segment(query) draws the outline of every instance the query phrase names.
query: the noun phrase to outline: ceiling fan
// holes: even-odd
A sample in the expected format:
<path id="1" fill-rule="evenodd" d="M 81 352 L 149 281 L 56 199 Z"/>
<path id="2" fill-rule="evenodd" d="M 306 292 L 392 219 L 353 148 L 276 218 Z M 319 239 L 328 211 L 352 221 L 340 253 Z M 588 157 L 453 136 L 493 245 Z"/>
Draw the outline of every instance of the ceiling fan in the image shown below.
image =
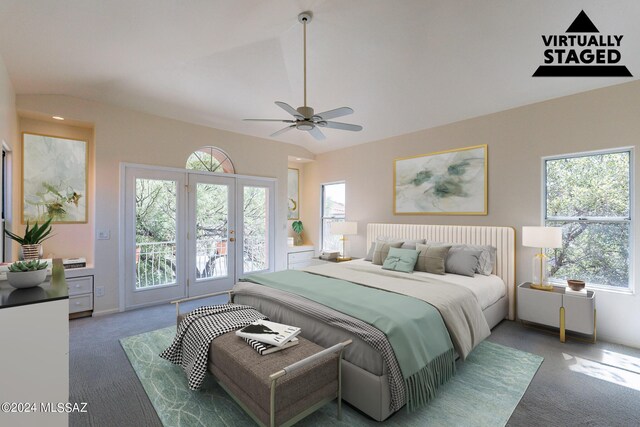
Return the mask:
<path id="1" fill-rule="evenodd" d="M 277 101 L 274 103 L 293 116 L 293 119 L 279 120 L 281 119 L 243 119 L 246 121 L 255 121 L 278 122 L 288 123 L 288 126 L 273 133 L 269 137 L 276 137 L 295 128 L 296 129 L 309 132 L 316 140 L 324 140 L 325 136 L 319 128 L 327 128 L 351 131 L 359 131 L 363 129 L 362 126 L 338 122 L 328 121 L 332 119 L 354 113 L 354 110 L 348 107 L 342 107 L 316 114 L 313 108 L 307 105 L 306 46 L 306 25 L 311 22 L 312 16 L 311 12 L 306 11 L 298 15 L 298 21 L 303 24 L 304 88 L 304 105 L 295 109 L 285 102 Z"/>

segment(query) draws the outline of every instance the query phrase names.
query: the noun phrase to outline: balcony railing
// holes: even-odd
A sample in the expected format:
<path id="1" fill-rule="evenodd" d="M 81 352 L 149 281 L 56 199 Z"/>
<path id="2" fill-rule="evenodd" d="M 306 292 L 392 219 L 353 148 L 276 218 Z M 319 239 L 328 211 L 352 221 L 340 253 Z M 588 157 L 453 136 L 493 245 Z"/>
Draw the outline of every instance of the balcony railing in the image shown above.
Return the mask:
<path id="1" fill-rule="evenodd" d="M 136 289 L 172 284 L 176 282 L 176 242 L 171 240 L 166 242 L 138 243 L 136 249 Z M 213 279 L 228 276 L 228 242 L 219 238 L 197 240 L 195 260 L 196 279 Z M 245 238 L 243 248 L 244 273 L 266 270 L 268 266 L 267 246 L 264 238 Z"/>

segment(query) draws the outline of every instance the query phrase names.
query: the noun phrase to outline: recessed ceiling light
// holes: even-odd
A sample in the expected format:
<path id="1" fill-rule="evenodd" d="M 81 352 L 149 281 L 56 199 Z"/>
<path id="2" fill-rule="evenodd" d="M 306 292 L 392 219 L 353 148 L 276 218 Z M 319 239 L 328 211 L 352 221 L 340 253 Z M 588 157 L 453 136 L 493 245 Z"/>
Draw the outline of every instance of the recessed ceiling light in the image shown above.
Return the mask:
<path id="1" fill-rule="evenodd" d="M 53 119 L 63 121 L 61 120 L 66 120 L 63 117 L 59 116 L 52 116 Z"/>
<path id="2" fill-rule="evenodd" d="M 303 159 L 299 158 L 296 158 L 297 161 L 301 161 Z"/>

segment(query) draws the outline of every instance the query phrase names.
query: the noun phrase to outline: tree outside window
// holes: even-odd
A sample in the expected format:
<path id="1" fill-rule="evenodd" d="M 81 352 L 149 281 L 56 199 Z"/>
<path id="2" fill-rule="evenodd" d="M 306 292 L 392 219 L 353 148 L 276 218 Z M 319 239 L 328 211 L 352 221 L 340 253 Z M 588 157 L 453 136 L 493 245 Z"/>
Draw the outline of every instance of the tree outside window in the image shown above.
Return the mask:
<path id="1" fill-rule="evenodd" d="M 549 276 L 552 280 L 581 279 L 591 285 L 619 288 L 629 288 L 631 265 L 630 252 L 632 237 L 631 190 L 631 148 L 604 152 L 586 153 L 544 159 L 545 190 L 544 205 L 545 225 L 563 227 L 563 247 L 558 249 L 548 250 L 550 269 Z"/>

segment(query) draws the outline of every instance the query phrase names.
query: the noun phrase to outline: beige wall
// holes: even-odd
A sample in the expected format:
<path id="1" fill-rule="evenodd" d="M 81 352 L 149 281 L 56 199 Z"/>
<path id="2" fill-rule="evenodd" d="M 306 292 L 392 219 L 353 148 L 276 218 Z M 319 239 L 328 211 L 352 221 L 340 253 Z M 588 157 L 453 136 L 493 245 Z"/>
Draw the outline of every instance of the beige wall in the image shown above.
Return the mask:
<path id="1" fill-rule="evenodd" d="M 120 164 L 125 162 L 183 168 L 189 154 L 199 147 L 213 145 L 225 150 L 233 160 L 237 173 L 256 176 L 274 177 L 278 179 L 276 201 L 276 267 L 283 268 L 285 264 L 287 226 L 286 213 L 286 188 L 288 155 L 311 158 L 312 154 L 301 147 L 186 123 L 103 104 L 65 96 L 47 95 L 21 95 L 17 97 L 17 109 L 23 114 L 35 114 L 58 115 L 94 125 L 95 159 L 95 228 L 93 234 L 98 230 L 109 230 L 112 237 L 108 240 L 95 240 L 95 286 L 105 286 L 105 296 L 95 298 L 96 313 L 118 309 L 119 300 L 119 256 L 121 245 L 119 240 Z"/>
<path id="2" fill-rule="evenodd" d="M 11 228 L 14 232 L 18 230 L 22 233 L 25 227 L 22 223 L 22 216 L 20 200 L 22 196 L 22 134 L 26 132 L 81 140 L 86 141 L 88 145 L 87 172 L 87 182 L 88 186 L 87 197 L 88 215 L 86 224 L 53 224 L 52 237 L 43 243 L 44 256 L 48 258 L 62 258 L 85 257 L 88 264 L 93 264 L 94 256 L 94 197 L 95 197 L 93 128 L 68 125 L 62 122 L 41 120 L 32 118 L 19 117 L 19 128 L 20 136 L 14 150 L 13 177 L 14 175 L 13 192 L 16 196 L 12 207 L 14 222 Z M 14 243 L 13 259 L 17 259 L 17 244 Z"/>
<path id="3" fill-rule="evenodd" d="M 541 224 L 541 156 L 637 145 L 640 135 L 640 82 L 633 82 L 484 116 L 414 133 L 318 155 L 316 161 L 305 164 L 302 215 L 305 219 L 305 229 L 319 242 L 319 219 L 320 187 L 321 183 L 346 180 L 346 219 L 359 221 L 359 235 L 351 239 L 353 256 L 365 255 L 366 224 L 370 222 L 489 225 L 514 226 L 517 232 L 517 282 L 525 281 L 530 278 L 533 249 L 520 246 L 521 226 Z M 488 144 L 489 206 L 487 216 L 394 216 L 393 211 L 393 159 L 467 146 Z M 598 331 L 603 338 L 640 347 L 640 328 L 633 326 L 640 324 L 640 296 L 597 291 Z M 636 221 L 636 241 L 640 241 L 640 221 Z M 635 185 L 635 198 L 639 200 L 640 185 Z M 640 150 L 636 150 L 635 164 L 639 165 Z"/>
<path id="4" fill-rule="evenodd" d="M 304 172 L 304 167 L 305 163 L 295 162 L 288 162 L 288 168 L 293 168 L 299 170 L 299 197 L 298 204 L 299 202 L 300 215 L 299 220 L 303 221 L 303 226 L 304 228 L 302 236 L 303 236 L 303 245 L 313 245 L 315 241 L 314 236 L 306 230 L 306 218 L 303 213 L 303 203 L 304 205 L 303 196 Z M 295 233 L 291 226 L 294 220 L 288 220 L 288 231 L 287 233 L 288 237 L 294 237 Z M 309 215 L 308 211 L 305 215 Z"/>

